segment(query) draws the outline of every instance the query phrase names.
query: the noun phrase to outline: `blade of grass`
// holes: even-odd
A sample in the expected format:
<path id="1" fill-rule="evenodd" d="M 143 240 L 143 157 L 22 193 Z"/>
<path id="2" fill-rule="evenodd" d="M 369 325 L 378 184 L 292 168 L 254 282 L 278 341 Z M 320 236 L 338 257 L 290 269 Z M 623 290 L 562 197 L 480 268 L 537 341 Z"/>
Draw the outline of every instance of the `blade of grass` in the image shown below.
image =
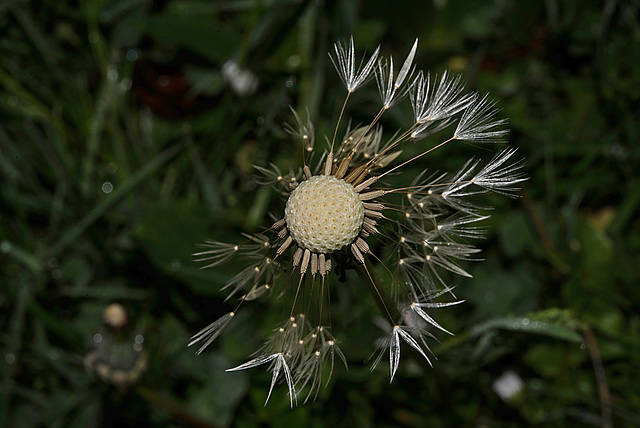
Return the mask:
<path id="1" fill-rule="evenodd" d="M 7 240 L 3 240 L 0 244 L 0 253 L 10 256 L 11 258 L 28 268 L 29 271 L 39 277 L 42 273 L 42 265 L 40 261 L 37 257 L 24 250 Z"/>
<path id="2" fill-rule="evenodd" d="M 618 209 L 615 217 L 609 227 L 609 233 L 615 236 L 620 234 L 627 228 L 628 224 L 634 217 L 634 213 L 636 213 L 640 204 L 640 180 L 635 180 L 627 187 L 631 189 Z"/>
<path id="3" fill-rule="evenodd" d="M 89 194 L 91 187 L 91 180 L 94 170 L 95 158 L 99 149 L 100 138 L 104 126 L 107 113 L 110 109 L 111 105 L 115 98 L 114 94 L 116 82 L 110 79 L 106 79 L 101 86 L 96 100 L 94 113 L 89 122 L 89 134 L 87 140 L 86 149 L 82 163 L 82 172 L 80 182 L 80 187 L 81 193 L 85 196 Z"/>
<path id="4" fill-rule="evenodd" d="M 85 338 L 65 320 L 60 320 L 60 318 L 53 315 L 48 311 L 34 299 L 29 299 L 26 304 L 29 314 L 42 323 L 52 333 L 59 338 L 63 340 L 73 349 L 77 351 L 85 351 Z"/>
<path id="5" fill-rule="evenodd" d="M 27 303 L 30 298 L 31 292 L 30 280 L 28 274 L 24 274 L 15 282 L 18 290 L 10 290 L 15 292 L 15 308 L 12 315 L 8 338 L 8 345 L 5 351 L 3 385 L 3 413 L 2 417 L 6 420 L 1 421 L 0 426 L 9 426 L 9 418 L 11 387 L 13 381 L 13 377 L 16 365 L 15 364 L 18 358 L 22 344 L 22 339 Z M 11 289 L 15 288 L 10 286 Z"/>
<path id="6" fill-rule="evenodd" d="M 269 187 L 261 187 L 256 193 L 253 203 L 249 209 L 245 222 L 245 227 L 251 230 L 261 227 L 266 214 L 271 194 L 272 193 Z"/>
<path id="7" fill-rule="evenodd" d="M 19 153 L 17 151 L 15 146 L 2 126 L 0 124 L 0 172 L 6 177 L 9 182 L 15 183 L 22 177 L 18 167 L 14 165 L 15 159 L 19 157 Z"/>
<path id="8" fill-rule="evenodd" d="M 499 329 L 534 334 L 544 335 L 564 340 L 575 343 L 583 343 L 582 336 L 576 332 L 573 328 L 566 326 L 538 320 L 530 317 L 498 317 L 477 325 L 471 329 L 471 337 L 476 337 L 481 335 L 488 331 L 495 329 Z"/>
<path id="9" fill-rule="evenodd" d="M 53 45 L 53 37 L 46 38 L 32 17 L 28 10 L 26 10 L 17 6 L 17 2 L 13 2 L 10 8 L 13 14 L 44 59 L 49 66 L 52 66 L 56 63 L 59 56 L 57 47 Z"/>
<path id="10" fill-rule="evenodd" d="M 322 25 L 320 29 L 316 28 L 316 17 L 318 4 L 311 2 L 301 19 L 305 24 L 300 26 L 298 38 L 300 47 L 300 57 L 301 64 L 308 64 L 312 66 L 308 67 L 302 67 L 303 73 L 300 78 L 300 105 L 307 107 L 311 118 L 317 118 L 321 100 L 324 95 L 327 57 L 325 53 L 327 51 L 326 42 L 326 34 L 320 34 L 317 40 L 314 40 L 314 36 L 319 32 L 324 33 L 326 30 Z M 314 54 L 313 49 L 317 42 L 318 45 Z M 323 54 L 317 55 L 318 52 Z"/>
<path id="11" fill-rule="evenodd" d="M 156 157 L 135 173 L 109 196 L 98 204 L 83 218 L 76 224 L 64 232 L 60 239 L 49 251 L 46 257 L 47 258 L 56 256 L 79 237 L 86 229 L 110 209 L 119 201 L 133 190 L 138 185 L 177 154 L 183 147 L 183 143 L 178 143 L 163 152 Z"/>
<path id="12" fill-rule="evenodd" d="M 102 300 L 108 302 L 112 301 L 133 300 L 147 301 L 153 297 L 153 293 L 147 290 L 129 288 L 108 282 L 94 284 L 92 287 L 61 287 L 59 291 L 62 296 L 77 298 L 86 298 L 98 300 Z"/>
<path id="13" fill-rule="evenodd" d="M 206 170 L 201 157 L 198 153 L 190 133 L 187 133 L 185 138 L 191 162 L 194 168 L 195 173 L 199 183 L 203 198 L 207 206 L 211 213 L 220 213 L 221 208 L 220 196 L 213 178 Z"/>
<path id="14" fill-rule="evenodd" d="M 140 396 L 144 398 L 151 406 L 170 412 L 172 414 L 179 420 L 186 425 L 198 428 L 217 428 L 217 426 L 207 421 L 201 419 L 184 410 L 185 407 L 182 403 L 176 402 L 164 396 L 160 395 L 151 389 L 140 386 L 136 390 Z"/>
<path id="15" fill-rule="evenodd" d="M 24 103 L 26 108 L 25 111 L 30 111 L 32 119 L 34 117 L 42 118 L 46 121 L 52 123 L 62 132 L 63 126 L 60 122 L 56 122 L 48 107 L 47 107 L 37 98 L 28 91 L 17 81 L 0 69 L 0 84 L 4 85 L 7 89 L 15 95 Z"/>

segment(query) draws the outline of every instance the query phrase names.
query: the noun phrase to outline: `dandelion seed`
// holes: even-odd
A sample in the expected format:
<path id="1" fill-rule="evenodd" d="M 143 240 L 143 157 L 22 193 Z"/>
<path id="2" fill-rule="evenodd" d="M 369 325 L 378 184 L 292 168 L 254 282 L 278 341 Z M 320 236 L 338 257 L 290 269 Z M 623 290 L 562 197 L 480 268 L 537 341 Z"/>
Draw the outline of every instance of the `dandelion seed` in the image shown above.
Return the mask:
<path id="1" fill-rule="evenodd" d="M 200 245 L 211 249 L 205 251 L 194 253 L 193 256 L 197 257 L 194 261 L 199 262 L 205 261 L 209 263 L 203 267 L 203 269 L 217 266 L 226 262 L 232 258 L 237 253 L 239 249 L 238 245 L 223 243 L 207 240 L 205 243 Z"/>
<path id="2" fill-rule="evenodd" d="M 417 48 L 418 41 L 417 38 L 403 65 L 394 80 L 393 59 L 391 56 L 388 61 L 382 61 L 378 62 L 378 66 L 375 74 L 380 96 L 385 110 L 396 104 L 406 96 L 412 86 L 408 82 L 410 81 L 414 71 L 413 61 Z"/>
<path id="3" fill-rule="evenodd" d="M 353 92 L 368 81 L 372 76 L 371 74 L 378 60 L 380 46 L 376 49 L 366 64 L 363 66 L 364 59 L 356 69 L 356 59 L 353 38 L 351 38 L 348 47 L 338 42 L 334 45 L 335 53 L 335 57 L 330 55 L 330 58 L 333 63 L 335 68 L 346 87 L 349 92 Z"/>
<path id="4" fill-rule="evenodd" d="M 401 346 L 400 339 L 407 343 L 424 357 L 428 364 L 433 365 L 423 349 L 423 346 L 428 350 L 425 344 L 424 339 L 429 333 L 418 328 L 406 326 L 394 325 L 391 330 L 391 333 L 379 340 L 377 345 L 380 350 L 378 356 L 372 365 L 372 371 L 376 367 L 388 349 L 389 354 L 390 372 L 390 383 L 392 382 L 399 366 L 401 351 Z M 418 343 L 415 337 L 424 345 L 422 346 Z"/>
<path id="5" fill-rule="evenodd" d="M 192 337 L 190 343 L 187 345 L 190 346 L 201 341 L 205 341 L 198 350 L 196 354 L 199 354 L 209 345 L 221 334 L 231 321 L 235 315 L 235 312 L 230 312 L 209 325 Z"/>
<path id="6" fill-rule="evenodd" d="M 478 96 L 473 93 L 463 95 L 464 85 L 461 80 L 461 76 L 452 77 L 446 70 L 438 82 L 435 76 L 433 84 L 429 73 L 425 77 L 423 73 L 419 74 L 410 92 L 410 97 L 412 106 L 414 113 L 414 120 L 421 125 L 436 121 L 450 118 L 466 108 Z"/>
<path id="7" fill-rule="evenodd" d="M 508 130 L 500 129 L 501 126 L 506 125 L 507 119 L 496 119 L 499 110 L 494 109 L 496 103 L 488 100 L 488 96 L 476 99 L 464 112 L 459 122 L 454 135 L 455 139 L 473 142 L 487 143 L 500 142 L 509 134 Z"/>
<path id="8" fill-rule="evenodd" d="M 378 47 L 368 60 L 363 59 L 357 66 L 353 38 L 346 44 L 336 43 L 331 59 L 348 92 L 332 137 L 326 136 L 327 150 L 318 150 L 315 145 L 315 128 L 309 117 L 304 120 L 292 109 L 294 124 L 284 126 L 292 139 L 302 147 L 302 166 L 285 174 L 272 163 L 269 168 L 255 166 L 261 176 L 258 184 L 271 186 L 286 197 L 282 213 L 267 230 L 255 235 L 244 235 L 245 242 L 233 245 L 207 240 L 202 251 L 195 253 L 196 260 L 211 268 L 234 259 L 246 265 L 222 287 L 239 300 L 234 309 L 208 326 L 192 338 L 190 345 L 201 344 L 198 354 L 220 336 L 246 302 L 272 295 L 285 296 L 282 320 L 251 360 L 228 371 L 236 371 L 266 365 L 272 376 L 267 402 L 277 382 L 286 382 L 291 406 L 297 402 L 297 396 L 306 390 L 305 402 L 316 398 L 322 386 L 327 385 L 333 375 L 336 356 L 347 366 L 346 360 L 333 333 L 330 310 L 330 291 L 335 285 L 334 266 L 354 266 L 381 306 L 386 334 L 376 342 L 378 351 L 373 367 L 388 353 L 390 381 L 398 374 L 401 347 L 411 346 L 431 365 L 427 340 L 432 337 L 431 329 L 452 334 L 436 320 L 433 313 L 463 301 L 436 301 L 445 294 L 453 294 L 449 275 L 472 277 L 460 263 L 474 259 L 479 250 L 466 241 L 483 237 L 483 228 L 477 224 L 488 217 L 476 199 L 481 193 L 492 192 L 512 196 L 524 179 L 522 162 L 510 163 L 516 151 L 509 148 L 500 152 L 484 166 L 480 160 L 471 159 L 453 174 L 423 171 L 408 187 L 388 188 L 379 184 L 387 175 L 400 173 L 405 165 L 414 162 L 440 147 L 460 140 L 483 143 L 501 141 L 507 134 L 494 103 L 474 93 L 465 93 L 461 77 L 445 73 L 439 78 L 415 69 L 417 39 L 399 70 L 394 70 L 393 59 L 380 59 Z M 369 124 L 352 128 L 350 122 L 340 139 L 338 133 L 350 94 L 363 86 L 375 74 L 382 106 Z M 379 121 L 386 111 L 401 101 L 408 93 L 413 111 L 407 126 L 386 138 Z M 456 124 L 449 139 L 427 145 L 418 155 L 403 160 L 403 147 Z M 387 272 L 388 276 L 378 280 L 377 271 Z M 402 206 L 395 203 L 394 198 L 404 201 Z"/>
<path id="9" fill-rule="evenodd" d="M 293 377 L 285 359 L 284 353 L 277 353 L 258 357 L 241 365 L 234 368 L 227 369 L 227 371 L 234 371 L 247 369 L 271 362 L 272 379 L 268 395 L 265 404 L 267 403 L 271 395 L 274 386 L 280 375 L 280 371 L 282 370 L 283 376 L 289 389 L 290 403 L 292 408 L 296 396 L 294 386 Z"/>
<path id="10" fill-rule="evenodd" d="M 295 110 L 291 107 L 292 112 L 296 121 L 296 128 L 288 124 L 285 124 L 285 130 L 302 144 L 305 151 L 309 152 L 313 151 L 315 140 L 315 129 L 309 117 L 309 112 L 307 108 L 307 121 L 305 124 Z"/>

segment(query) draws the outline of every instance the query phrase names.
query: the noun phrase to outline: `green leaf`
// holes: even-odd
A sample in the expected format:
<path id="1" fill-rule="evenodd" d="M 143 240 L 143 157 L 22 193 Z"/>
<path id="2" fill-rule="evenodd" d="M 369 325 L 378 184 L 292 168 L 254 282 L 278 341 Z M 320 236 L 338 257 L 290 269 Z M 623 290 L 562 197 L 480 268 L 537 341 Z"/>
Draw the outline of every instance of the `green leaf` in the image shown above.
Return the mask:
<path id="1" fill-rule="evenodd" d="M 499 231 L 500 244 L 505 254 L 514 259 L 521 255 L 528 250 L 536 247 L 536 240 L 523 213 L 512 213 L 504 218 L 500 223 Z"/>
<path id="2" fill-rule="evenodd" d="M 99 203 L 77 223 L 65 230 L 61 237 L 55 245 L 49 251 L 48 257 L 54 257 L 75 241 L 88 227 L 101 217 L 118 202 L 125 196 L 132 192 L 135 187 L 141 183 L 178 153 L 183 145 L 175 145 L 163 152 L 146 164 L 115 190 L 105 199 Z"/>
<path id="3" fill-rule="evenodd" d="M 224 81 L 220 72 L 217 70 L 208 69 L 196 67 L 187 67 L 185 71 L 187 77 L 192 87 L 191 91 L 196 95 L 214 96 L 220 93 L 224 85 Z"/>
<path id="4" fill-rule="evenodd" d="M 183 16 L 163 14 L 149 18 L 144 24 L 149 35 L 158 42 L 173 43 L 187 48 L 217 63 L 222 62 L 230 57 L 238 43 L 238 36 L 227 29 L 212 16 Z"/>
<path id="5" fill-rule="evenodd" d="M 134 226 L 134 236 L 142 246 L 152 262 L 161 272 L 179 279 L 191 286 L 194 291 L 200 294 L 217 294 L 228 278 L 215 269 L 202 269 L 193 260 L 192 254 L 198 250 L 198 244 L 202 243 L 209 235 L 209 230 L 215 223 L 215 219 L 210 212 L 201 205 L 194 204 L 184 201 L 175 200 L 170 202 L 147 203 L 142 217 Z"/>
<path id="6" fill-rule="evenodd" d="M 582 343 L 582 336 L 575 331 L 575 327 L 559 318 L 553 320 L 548 316 L 550 311 L 542 311 L 544 312 L 533 313 L 525 317 L 501 317 L 490 320 L 475 327 L 471 331 L 471 336 L 473 337 L 481 335 L 493 329 L 500 329 L 512 331 L 544 335 L 576 343 Z"/>
<path id="7" fill-rule="evenodd" d="M 542 343 L 534 346 L 527 351 L 525 358 L 526 363 L 533 368 L 539 373 L 545 377 L 558 379 L 565 375 L 568 369 L 577 367 L 581 364 L 588 358 L 586 353 L 576 347 L 570 348 L 553 345 L 546 343 Z"/>
<path id="8" fill-rule="evenodd" d="M 207 359 L 206 370 L 206 383 L 204 387 L 195 389 L 189 397 L 190 408 L 193 413 L 220 426 L 230 426 L 235 411 L 235 407 L 245 395 L 249 387 L 248 375 L 244 372 L 226 372 L 225 370 L 233 365 L 227 359 L 217 354 L 210 354 Z M 199 357 L 204 360 L 204 355 Z"/>

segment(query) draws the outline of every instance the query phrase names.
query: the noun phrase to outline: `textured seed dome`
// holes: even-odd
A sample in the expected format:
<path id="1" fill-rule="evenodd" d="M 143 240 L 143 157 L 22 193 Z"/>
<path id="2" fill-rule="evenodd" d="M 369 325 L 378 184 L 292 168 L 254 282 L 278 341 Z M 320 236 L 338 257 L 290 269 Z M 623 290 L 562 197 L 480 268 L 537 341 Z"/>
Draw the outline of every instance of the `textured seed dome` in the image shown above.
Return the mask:
<path id="1" fill-rule="evenodd" d="M 292 192 L 287 202 L 285 210 L 285 221 L 290 234 L 297 244 L 301 247 L 315 253 L 332 253 L 352 243 L 360 231 L 363 223 L 364 215 L 364 206 L 353 186 L 333 176 L 318 175 L 301 182 L 297 188 Z"/>

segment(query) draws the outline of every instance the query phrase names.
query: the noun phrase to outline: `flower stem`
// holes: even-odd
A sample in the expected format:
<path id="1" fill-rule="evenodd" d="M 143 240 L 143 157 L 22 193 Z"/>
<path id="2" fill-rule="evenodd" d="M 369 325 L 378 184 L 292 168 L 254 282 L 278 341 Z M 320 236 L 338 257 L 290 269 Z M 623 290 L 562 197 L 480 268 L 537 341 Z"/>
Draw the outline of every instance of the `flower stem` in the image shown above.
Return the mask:
<path id="1" fill-rule="evenodd" d="M 395 306 L 392 299 L 385 291 L 385 290 L 375 285 L 381 283 L 375 273 L 370 271 L 362 264 L 357 263 L 355 267 L 356 271 L 362 280 L 366 283 L 377 298 L 375 298 L 376 302 L 383 313 L 385 313 L 389 316 L 391 324 L 396 324 L 388 308 L 394 308 Z"/>

